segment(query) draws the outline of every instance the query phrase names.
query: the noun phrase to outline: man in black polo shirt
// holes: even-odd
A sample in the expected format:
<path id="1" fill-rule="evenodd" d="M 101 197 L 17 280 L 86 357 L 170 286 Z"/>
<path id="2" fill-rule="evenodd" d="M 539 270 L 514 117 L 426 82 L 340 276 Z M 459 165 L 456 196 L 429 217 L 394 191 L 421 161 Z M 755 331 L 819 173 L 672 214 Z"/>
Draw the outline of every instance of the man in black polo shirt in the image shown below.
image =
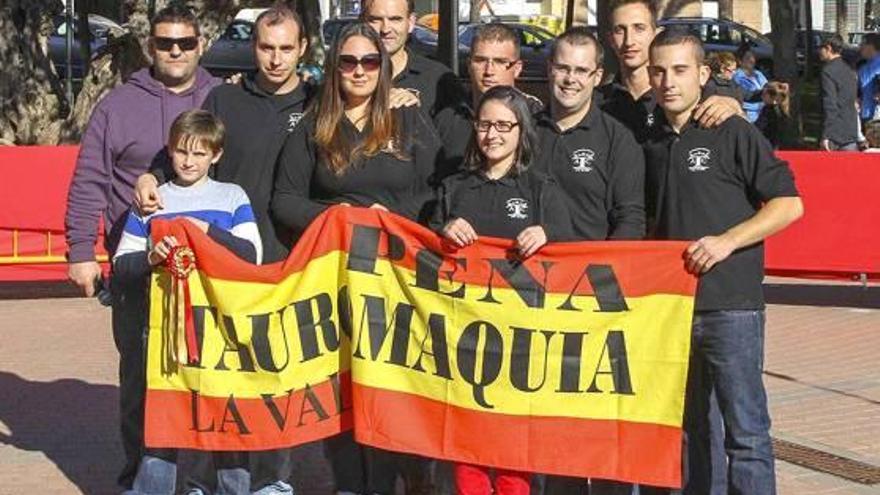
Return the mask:
<path id="1" fill-rule="evenodd" d="M 700 278 L 696 298 L 685 419 L 688 458 L 685 494 L 710 494 L 705 463 L 709 461 L 708 407 L 710 392 L 715 392 L 724 422 L 729 493 L 774 495 L 776 489 L 766 396 L 762 381 L 764 329 L 763 272 L 763 239 L 787 226 L 802 215 L 803 210 L 789 166 L 775 157 L 767 140 L 742 118 L 730 118 L 714 129 L 699 128 L 694 122 L 701 91 L 711 72 L 703 63 L 704 54 L 700 40 L 692 35 L 670 30 L 657 34 L 650 49 L 649 79 L 662 113 L 644 142 L 647 168 L 646 180 L 649 238 L 694 241 L 685 252 L 685 267 Z"/>
<path id="2" fill-rule="evenodd" d="M 522 69 L 522 62 L 520 58 L 520 40 L 516 32 L 506 25 L 499 23 L 490 23 L 479 27 L 472 38 L 469 63 L 470 95 L 460 99 L 456 104 L 441 110 L 434 120 L 444 148 L 444 164 L 446 175 L 455 171 L 463 159 L 465 150 L 473 132 L 473 109 L 483 94 L 491 88 L 497 86 L 513 86 Z M 532 112 L 536 113 L 542 109 L 543 105 L 536 97 L 523 93 L 528 100 Z"/>
<path id="3" fill-rule="evenodd" d="M 644 157 L 630 130 L 595 106 L 592 100 L 593 90 L 602 77 L 603 50 L 601 45 L 585 27 L 574 27 L 559 36 L 548 61 L 548 76 L 551 97 L 550 108 L 539 113 L 537 119 L 540 148 L 535 166 L 554 177 L 563 189 L 571 212 L 575 236 L 578 240 L 641 239 L 645 233 L 644 192 Z"/>
<path id="4" fill-rule="evenodd" d="M 611 30 L 608 34 L 608 41 L 619 61 L 619 71 L 614 81 L 600 89 L 599 107 L 619 120 L 632 131 L 638 142 L 642 142 L 653 124 L 659 111 L 648 80 L 648 49 L 657 31 L 655 8 L 650 0 L 618 0 L 613 3 L 609 13 L 609 23 Z M 704 127 L 716 126 L 731 116 L 742 114 L 741 106 L 734 98 L 707 94 L 705 100 L 696 108 L 695 119 Z"/>
<path id="5" fill-rule="evenodd" d="M 395 87 L 408 90 L 419 99 L 421 107 L 432 119 L 441 109 L 454 104 L 464 96 L 456 77 L 447 67 L 438 62 L 426 58 L 407 49 L 405 44 L 416 23 L 413 0 L 367 0 L 362 13 L 363 20 L 369 23 L 379 35 L 391 59 Z"/>

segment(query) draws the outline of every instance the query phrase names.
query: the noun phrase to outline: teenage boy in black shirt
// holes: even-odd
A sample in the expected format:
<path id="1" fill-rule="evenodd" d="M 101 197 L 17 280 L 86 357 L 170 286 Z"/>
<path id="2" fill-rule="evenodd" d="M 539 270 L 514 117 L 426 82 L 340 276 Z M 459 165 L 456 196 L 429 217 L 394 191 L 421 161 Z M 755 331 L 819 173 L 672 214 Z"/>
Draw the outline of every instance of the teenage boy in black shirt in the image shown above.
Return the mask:
<path id="1" fill-rule="evenodd" d="M 418 98 L 421 107 L 432 119 L 440 110 L 457 102 L 465 96 L 455 75 L 444 65 L 406 49 L 407 40 L 416 23 L 414 0 L 368 0 L 365 4 L 361 18 L 370 25 L 379 34 L 392 62 L 392 72 L 395 87 L 405 89 Z"/>
<path id="2" fill-rule="evenodd" d="M 684 493 L 709 494 L 704 465 L 709 458 L 708 407 L 710 393 L 715 391 L 725 427 L 725 446 L 729 462 L 728 489 L 730 493 L 775 495 L 775 480 L 766 395 L 762 381 L 764 328 L 763 273 L 763 239 L 782 229 L 801 216 L 803 209 L 789 167 L 775 157 L 769 144 L 752 125 L 739 118 L 728 119 L 716 128 L 704 129 L 693 123 L 702 88 L 710 74 L 700 40 L 692 35 L 672 30 L 659 33 L 651 44 L 649 72 L 652 89 L 663 112 L 645 142 L 650 238 L 694 241 L 685 252 L 686 269 L 700 277 L 696 298 L 685 419 L 689 471 Z"/>
<path id="3" fill-rule="evenodd" d="M 539 113 L 536 120 L 541 150 L 536 157 L 536 168 L 553 176 L 563 189 L 572 219 L 576 240 L 641 239 L 645 233 L 644 192 L 644 155 L 632 134 L 625 126 L 599 109 L 592 101 L 593 90 L 602 77 L 603 50 L 601 45 L 585 27 L 575 27 L 560 35 L 555 44 L 548 63 L 548 77 L 551 98 L 550 109 Z"/>
<path id="4" fill-rule="evenodd" d="M 648 48 L 657 32 L 656 11 L 651 0 L 618 0 L 613 2 L 609 14 L 609 23 L 611 30 L 608 34 L 608 41 L 619 61 L 619 71 L 614 81 L 600 89 L 599 107 L 620 121 L 632 131 L 638 142 L 642 142 L 655 121 L 659 110 L 648 80 Z M 741 106 L 734 98 L 716 95 L 706 95 L 705 100 L 696 108 L 695 119 L 704 127 L 714 127 L 733 115 L 742 115 Z"/>

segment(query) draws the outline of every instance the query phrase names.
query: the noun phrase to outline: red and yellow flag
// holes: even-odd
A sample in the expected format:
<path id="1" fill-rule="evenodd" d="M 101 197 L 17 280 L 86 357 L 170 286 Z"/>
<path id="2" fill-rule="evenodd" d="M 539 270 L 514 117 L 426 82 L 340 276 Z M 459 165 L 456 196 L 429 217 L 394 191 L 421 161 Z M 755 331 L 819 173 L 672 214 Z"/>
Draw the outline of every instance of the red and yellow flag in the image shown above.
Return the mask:
<path id="1" fill-rule="evenodd" d="M 685 242 L 590 242 L 550 244 L 523 263 L 512 254 L 510 241 L 484 238 L 469 248 L 453 250 L 429 230 L 400 217 L 376 210 L 336 207 L 315 221 L 285 262 L 260 267 L 244 263 L 186 222 L 155 223 L 153 237 L 172 234 L 194 251 L 197 266 L 188 279 L 196 339 L 192 363 L 166 347 L 180 342 L 179 329 L 170 324 L 171 278 L 164 270 L 153 275 L 149 333 L 146 438 L 148 446 L 219 450 L 265 450 L 301 444 L 352 429 L 359 443 L 441 459 L 541 473 L 623 480 L 657 486 L 680 486 L 681 430 L 696 279 L 685 272 L 681 258 Z"/>

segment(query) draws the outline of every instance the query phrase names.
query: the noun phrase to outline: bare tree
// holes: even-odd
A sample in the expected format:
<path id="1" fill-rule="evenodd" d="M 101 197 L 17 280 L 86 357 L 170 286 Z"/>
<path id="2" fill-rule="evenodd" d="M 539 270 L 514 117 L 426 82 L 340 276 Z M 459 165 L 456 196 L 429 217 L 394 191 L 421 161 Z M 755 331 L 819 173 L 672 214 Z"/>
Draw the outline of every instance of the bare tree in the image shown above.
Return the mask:
<path id="1" fill-rule="evenodd" d="M 718 12 L 720 18 L 732 19 L 734 14 L 733 11 L 733 0 L 718 0 Z M 812 0 L 805 0 L 810 1 Z"/>
<path id="2" fill-rule="evenodd" d="M 848 22 L 847 0 L 835 0 L 836 12 L 836 30 L 844 40 L 848 39 Z"/>
<path id="3" fill-rule="evenodd" d="M 63 11 L 61 0 L 3 0 L 0 10 L 0 63 L 4 69 L 0 73 L 0 144 L 53 144 L 78 141 L 94 106 L 110 89 L 123 82 L 135 71 L 150 64 L 146 43 L 149 33 L 148 0 L 122 0 L 119 13 L 127 31 L 112 32 L 108 43 L 91 59 L 75 103 L 67 107 L 60 79 L 48 57 L 47 42 L 53 27 L 52 18 Z M 209 46 L 215 40 L 242 7 L 268 7 L 273 0 L 186 0 L 199 19 L 202 33 Z M 323 59 L 323 46 L 320 40 L 320 12 L 317 0 L 284 1 L 304 17 L 311 44 L 308 59 L 320 63 Z M 166 7 L 170 0 L 155 0 L 156 10 Z M 87 20 L 87 8 L 78 13 Z"/>
<path id="4" fill-rule="evenodd" d="M 794 0 L 774 0 L 769 3 L 769 11 L 773 36 L 773 79 L 788 83 L 790 88 L 791 116 L 799 129 L 801 124 L 799 97 L 800 90 L 799 85 L 799 80 L 796 62 L 796 35 L 795 28 L 797 24 L 796 10 Z"/>

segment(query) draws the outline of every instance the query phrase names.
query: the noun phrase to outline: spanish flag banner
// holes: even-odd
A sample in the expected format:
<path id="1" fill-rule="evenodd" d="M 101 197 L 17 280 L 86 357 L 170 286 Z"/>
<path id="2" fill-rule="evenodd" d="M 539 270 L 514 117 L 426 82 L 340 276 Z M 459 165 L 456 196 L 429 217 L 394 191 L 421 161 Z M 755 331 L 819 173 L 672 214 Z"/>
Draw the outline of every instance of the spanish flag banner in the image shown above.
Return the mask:
<path id="1" fill-rule="evenodd" d="M 511 252 L 512 242 L 484 237 L 468 248 L 453 249 L 431 231 L 393 214 L 369 209 L 334 207 L 313 222 L 285 262 L 260 267 L 243 262 L 185 221 L 155 222 L 152 236 L 173 235 L 192 250 L 182 257 L 191 271 L 157 270 L 152 279 L 149 335 L 146 440 L 148 446 L 216 450 L 265 450 L 297 445 L 353 429 L 356 441 L 378 448 L 455 461 L 532 472 L 619 480 L 672 488 L 680 485 L 681 431 L 696 279 L 685 272 L 682 260 L 685 242 L 591 242 L 550 244 L 523 262 Z"/>

